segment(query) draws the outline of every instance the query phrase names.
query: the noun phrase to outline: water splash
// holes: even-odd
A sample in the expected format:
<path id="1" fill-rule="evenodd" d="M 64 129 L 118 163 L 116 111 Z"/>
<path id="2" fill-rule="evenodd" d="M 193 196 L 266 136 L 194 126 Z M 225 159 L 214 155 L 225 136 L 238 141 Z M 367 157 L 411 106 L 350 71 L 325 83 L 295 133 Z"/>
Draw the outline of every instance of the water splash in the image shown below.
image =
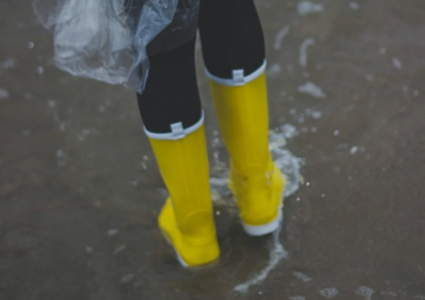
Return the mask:
<path id="1" fill-rule="evenodd" d="M 5 99 L 9 98 L 10 95 L 8 91 L 4 89 L 0 88 L 0 99 Z"/>
<path id="2" fill-rule="evenodd" d="M 305 109 L 305 114 L 310 117 L 314 119 L 315 120 L 321 119 L 323 115 L 323 113 L 322 112 L 317 110 L 318 111 L 313 110 L 309 108 Z"/>
<path id="3" fill-rule="evenodd" d="M 66 165 L 67 164 L 68 154 L 62 149 L 60 149 L 56 151 L 57 163 L 57 165 L 61 167 Z"/>
<path id="4" fill-rule="evenodd" d="M 312 278 L 300 272 L 294 272 L 292 273 L 294 277 L 306 283 L 312 281 Z"/>
<path id="5" fill-rule="evenodd" d="M 252 285 L 257 285 L 262 283 L 266 279 L 268 275 L 278 264 L 283 258 L 287 258 L 288 254 L 279 240 L 279 236 L 282 229 L 282 225 L 273 233 L 273 245 L 270 252 L 270 259 L 268 265 L 263 269 L 255 276 L 251 279 L 244 283 L 237 285 L 234 290 L 242 293 L 247 292 Z"/>
<path id="6" fill-rule="evenodd" d="M 119 230 L 117 229 L 111 229 L 107 231 L 107 233 L 109 236 L 113 236 L 119 233 Z"/>
<path id="7" fill-rule="evenodd" d="M 402 69 L 402 63 L 398 58 L 394 57 L 392 59 L 393 66 L 398 69 Z"/>
<path id="8" fill-rule="evenodd" d="M 363 297 L 363 298 L 367 300 L 371 300 L 372 296 L 375 292 L 372 288 L 365 286 L 361 286 L 356 290 L 356 294 Z"/>
<path id="9" fill-rule="evenodd" d="M 358 10 L 360 7 L 358 3 L 354 2 L 350 2 L 349 5 L 350 9 L 354 10 Z"/>
<path id="10" fill-rule="evenodd" d="M 286 178 L 286 184 L 284 194 L 285 198 L 286 197 L 290 196 L 298 190 L 300 182 L 300 167 L 303 162 L 303 160 L 294 156 L 290 151 L 284 148 L 287 144 L 287 140 L 292 138 L 297 135 L 297 131 L 293 126 L 289 124 L 285 124 L 278 130 L 271 131 L 269 137 L 270 142 L 269 147 L 276 165 L 282 172 Z"/>
<path id="11" fill-rule="evenodd" d="M 277 33 L 274 45 L 274 49 L 276 50 L 280 50 L 281 48 L 283 39 L 286 37 L 289 32 L 289 26 L 286 26 Z"/>
<path id="12" fill-rule="evenodd" d="M 315 42 L 316 41 L 312 38 L 306 38 L 302 43 L 300 47 L 300 51 L 299 62 L 302 67 L 306 67 L 307 66 L 308 58 L 307 52 L 308 48 L 314 44 Z"/>
<path id="13" fill-rule="evenodd" d="M 292 125 L 286 124 L 279 128 L 274 130 L 270 130 L 269 135 L 269 148 L 276 165 L 281 169 L 287 180 L 284 195 L 285 197 L 289 196 L 299 189 L 300 182 L 300 170 L 303 160 L 295 156 L 288 150 L 284 148 L 287 144 L 287 140 L 292 138 L 297 135 L 297 129 Z M 282 223 L 278 230 L 273 233 L 273 239 L 269 254 L 269 261 L 266 267 L 261 270 L 252 278 L 247 281 L 236 286 L 234 290 L 240 292 L 247 292 L 251 286 L 261 284 L 267 278 L 269 274 L 279 263 L 283 259 L 288 257 L 288 254 L 279 240 L 279 236 L 282 229 Z M 232 197 L 223 197 L 223 195 L 231 195 L 227 186 L 229 170 L 227 167 L 210 179 L 212 189 L 213 201 L 219 203 L 236 208 L 236 204 Z"/>
<path id="14" fill-rule="evenodd" d="M 326 95 L 321 88 L 312 82 L 309 81 L 305 83 L 305 84 L 298 87 L 298 91 L 301 93 L 303 93 L 312 96 L 316 98 L 323 99 L 327 97 Z"/>
<path id="15" fill-rule="evenodd" d="M 287 144 L 287 140 L 291 139 L 297 135 L 298 133 L 295 127 L 290 124 L 285 124 L 279 128 L 269 131 L 269 148 L 276 165 L 283 173 L 287 180 L 285 188 L 284 196 L 287 197 L 291 195 L 298 190 L 300 182 L 300 167 L 303 162 L 303 160 L 294 156 L 290 151 L 284 148 Z M 218 194 L 223 195 L 231 193 L 227 187 L 228 183 L 229 168 L 223 161 L 217 161 L 219 157 L 215 156 L 214 159 L 215 163 L 220 165 L 220 170 L 215 170 L 214 175 L 210 178 L 210 182 L 213 194 Z M 229 205 L 235 205 L 233 200 L 226 203 Z M 216 201 L 222 201 L 223 199 L 215 197 Z"/>
<path id="16" fill-rule="evenodd" d="M 324 10 L 323 5 L 314 3 L 310 1 L 302 1 L 298 3 L 298 14 L 302 16 L 315 13 L 319 13 L 323 11 Z"/>
<path id="17" fill-rule="evenodd" d="M 16 65 L 17 60 L 13 58 L 9 58 L 4 61 L 0 62 L 0 68 L 5 69 L 7 69 L 14 68 Z"/>
<path id="18" fill-rule="evenodd" d="M 281 71 L 281 66 L 279 64 L 275 63 L 268 68 L 268 69 L 266 73 L 268 77 L 275 77 L 279 75 Z"/>
<path id="19" fill-rule="evenodd" d="M 326 288 L 321 290 L 320 289 L 319 294 L 323 297 L 329 299 L 331 299 L 337 296 L 339 292 L 338 291 L 337 289 L 333 288 Z"/>
<path id="20" fill-rule="evenodd" d="M 126 249 L 128 247 L 125 245 L 120 245 L 120 246 L 116 248 L 113 252 L 113 255 L 117 255 Z"/>

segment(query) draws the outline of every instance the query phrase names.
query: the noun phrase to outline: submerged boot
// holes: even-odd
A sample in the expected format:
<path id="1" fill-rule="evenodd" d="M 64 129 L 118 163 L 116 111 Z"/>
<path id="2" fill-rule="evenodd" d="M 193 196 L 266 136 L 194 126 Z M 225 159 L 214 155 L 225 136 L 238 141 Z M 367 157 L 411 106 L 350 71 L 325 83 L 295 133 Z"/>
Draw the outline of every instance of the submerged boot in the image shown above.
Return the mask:
<path id="1" fill-rule="evenodd" d="M 219 256 L 219 248 L 216 237 L 209 183 L 209 170 L 206 143 L 203 125 L 190 132 L 183 130 L 181 123 L 171 125 L 175 140 L 161 140 L 150 137 L 150 139 L 161 173 L 170 195 L 160 214 L 158 222 L 163 234 L 174 248 L 181 264 L 186 267 L 195 267 L 205 265 L 216 261 Z"/>
<path id="2" fill-rule="evenodd" d="M 243 77 L 243 70 L 233 70 L 233 79 L 220 79 L 209 74 L 211 91 L 223 138 L 231 158 L 230 187 L 237 201 L 244 230 L 250 235 L 257 236 L 268 234 L 276 230 L 282 218 L 283 194 L 285 180 L 280 171 L 273 163 L 268 145 L 268 131 L 269 127 L 266 80 L 264 68 L 260 69 L 247 77 Z"/>

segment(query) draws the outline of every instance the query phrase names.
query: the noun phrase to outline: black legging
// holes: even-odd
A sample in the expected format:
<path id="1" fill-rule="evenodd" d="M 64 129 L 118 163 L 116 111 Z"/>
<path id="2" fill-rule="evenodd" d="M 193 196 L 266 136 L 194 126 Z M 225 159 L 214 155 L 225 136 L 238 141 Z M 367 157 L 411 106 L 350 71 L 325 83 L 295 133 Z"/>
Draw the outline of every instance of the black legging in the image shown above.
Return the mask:
<path id="1" fill-rule="evenodd" d="M 204 62 L 209 73 L 216 77 L 223 79 L 232 79 L 232 70 L 243 69 L 246 76 L 261 68 L 265 59 L 265 45 L 263 33 L 258 14 L 253 0 L 201 0 L 199 16 L 199 26 Z M 159 134 L 171 132 L 170 124 L 182 122 L 184 130 L 198 123 L 202 116 L 202 111 L 196 76 L 195 59 L 195 44 L 196 36 L 188 43 L 170 51 L 155 55 L 150 57 L 150 71 L 144 93 L 138 95 L 138 101 L 141 114 L 147 132 Z"/>

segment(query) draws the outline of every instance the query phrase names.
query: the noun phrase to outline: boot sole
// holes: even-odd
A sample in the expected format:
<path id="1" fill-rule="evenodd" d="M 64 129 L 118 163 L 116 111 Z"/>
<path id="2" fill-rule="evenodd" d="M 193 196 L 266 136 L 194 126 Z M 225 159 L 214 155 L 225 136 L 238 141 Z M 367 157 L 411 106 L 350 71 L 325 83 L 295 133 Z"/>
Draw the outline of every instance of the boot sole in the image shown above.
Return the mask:
<path id="1" fill-rule="evenodd" d="M 269 223 L 262 225 L 256 226 L 247 224 L 242 221 L 241 222 L 245 232 L 249 235 L 252 236 L 261 236 L 269 234 L 275 231 L 279 228 L 279 226 L 282 221 L 283 217 L 282 206 L 279 207 L 278 215 L 275 220 L 274 220 Z"/>
<path id="2" fill-rule="evenodd" d="M 204 263 L 200 265 L 188 265 L 183 259 L 174 246 L 170 241 L 168 241 L 169 245 L 174 249 L 177 259 L 181 266 L 188 270 L 195 271 L 197 271 L 209 269 L 214 267 L 218 264 L 219 260 L 219 257 L 209 262 Z"/>
<path id="3" fill-rule="evenodd" d="M 161 229 L 161 232 L 166 241 L 173 249 L 176 255 L 176 257 L 181 266 L 185 268 L 185 269 L 197 271 L 195 270 L 201 270 L 210 268 L 216 266 L 219 261 L 220 256 L 211 261 L 198 265 L 190 265 L 186 263 L 177 250 L 172 241 L 169 235 L 165 230 Z"/>

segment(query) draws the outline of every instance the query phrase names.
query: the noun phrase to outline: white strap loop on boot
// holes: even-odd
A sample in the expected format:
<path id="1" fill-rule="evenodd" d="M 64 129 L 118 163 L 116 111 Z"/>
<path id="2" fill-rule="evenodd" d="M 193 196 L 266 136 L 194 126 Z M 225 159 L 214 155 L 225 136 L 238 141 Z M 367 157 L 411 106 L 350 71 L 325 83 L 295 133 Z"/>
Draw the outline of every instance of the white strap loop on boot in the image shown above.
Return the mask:
<path id="1" fill-rule="evenodd" d="M 245 84 L 244 73 L 244 69 L 237 69 L 232 71 L 233 81 L 234 85 L 243 85 Z"/>
<path id="2" fill-rule="evenodd" d="M 185 137 L 185 132 L 183 127 L 183 123 L 181 122 L 177 122 L 179 123 L 174 123 L 170 125 L 173 137 L 177 139 Z"/>

